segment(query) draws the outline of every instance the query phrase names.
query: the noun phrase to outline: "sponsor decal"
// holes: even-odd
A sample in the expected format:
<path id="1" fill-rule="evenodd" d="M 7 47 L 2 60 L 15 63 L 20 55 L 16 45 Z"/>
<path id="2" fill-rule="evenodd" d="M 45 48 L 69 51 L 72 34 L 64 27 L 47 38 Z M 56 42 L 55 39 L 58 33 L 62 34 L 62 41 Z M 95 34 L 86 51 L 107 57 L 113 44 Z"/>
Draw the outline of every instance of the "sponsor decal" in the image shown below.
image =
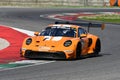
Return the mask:
<path id="1" fill-rule="evenodd" d="M 44 46 L 40 46 L 39 49 L 39 51 L 49 51 L 50 49 L 50 47 Z"/>
<path id="2" fill-rule="evenodd" d="M 53 37 L 49 36 L 45 36 L 43 40 L 44 41 L 49 40 Z"/>
<path id="3" fill-rule="evenodd" d="M 52 41 L 60 41 L 62 38 L 63 37 L 53 37 Z"/>

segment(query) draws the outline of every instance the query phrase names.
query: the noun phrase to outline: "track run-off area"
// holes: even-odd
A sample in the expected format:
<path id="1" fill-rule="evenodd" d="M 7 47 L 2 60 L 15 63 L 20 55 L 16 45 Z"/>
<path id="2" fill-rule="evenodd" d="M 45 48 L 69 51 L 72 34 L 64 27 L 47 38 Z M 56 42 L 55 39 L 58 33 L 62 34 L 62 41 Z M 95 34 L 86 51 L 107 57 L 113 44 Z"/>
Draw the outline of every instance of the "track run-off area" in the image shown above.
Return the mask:
<path id="1" fill-rule="evenodd" d="M 9 61 L 13 59 L 11 59 L 3 65 L 2 60 L 0 66 L 1 67 L 0 72 L 0 80 L 120 80 L 120 58 L 119 54 L 120 46 L 120 35 L 119 29 L 120 31 L 120 25 L 118 24 L 110 24 L 106 23 L 106 25 L 105 30 L 102 31 L 98 28 L 92 28 L 90 29 L 90 33 L 96 34 L 100 37 L 102 45 L 102 50 L 99 57 L 88 58 L 84 59 L 76 60 L 33 60 L 19 59 L 17 56 L 17 62 L 13 61 Z M 42 15 L 48 15 L 70 13 L 90 12 L 120 12 L 119 8 L 117 9 L 106 9 L 108 8 L 102 9 L 90 9 L 92 8 L 86 9 L 88 8 L 82 9 L 78 9 L 76 8 L 72 9 L 62 8 L 64 9 L 58 8 L 59 9 L 53 8 L 55 9 L 47 8 L 44 9 L 40 8 L 0 8 L 0 25 L 4 25 L 12 27 L 15 31 L 22 30 L 22 32 L 25 36 L 25 38 L 27 33 L 27 36 L 33 35 L 31 31 L 42 31 L 47 25 L 55 22 L 56 20 L 52 18 L 45 17 Z M 22 42 L 20 39 L 21 35 L 17 36 L 16 35 L 10 36 L 11 32 L 9 31 L 4 35 L 12 38 L 16 40 L 12 40 L 15 42 L 19 41 L 20 43 Z M 85 21 L 79 19 L 79 20 L 73 17 L 71 17 L 67 19 L 69 19 L 74 18 L 74 21 L 81 22 Z M 3 29 L 4 28 L 0 27 L 1 32 L 0 33 L 1 34 L 6 33 Z M 10 52 L 6 50 L 7 54 L 8 53 Z M 0 38 L 4 38 L 4 36 L 2 36 Z M 13 65 L 10 65 L 8 64 L 12 64 Z M 14 64 L 16 64 L 18 65 L 14 65 Z"/>

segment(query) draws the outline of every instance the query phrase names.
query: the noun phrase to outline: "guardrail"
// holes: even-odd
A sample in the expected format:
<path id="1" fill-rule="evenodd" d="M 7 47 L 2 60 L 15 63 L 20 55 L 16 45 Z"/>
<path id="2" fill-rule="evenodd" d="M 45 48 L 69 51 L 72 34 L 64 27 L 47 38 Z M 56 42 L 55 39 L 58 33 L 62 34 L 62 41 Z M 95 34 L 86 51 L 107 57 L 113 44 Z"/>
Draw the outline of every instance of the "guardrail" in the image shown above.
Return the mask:
<path id="1" fill-rule="evenodd" d="M 4 6 L 8 5 L 9 6 L 108 6 L 109 4 L 109 0 L 0 0 L 0 5 Z"/>

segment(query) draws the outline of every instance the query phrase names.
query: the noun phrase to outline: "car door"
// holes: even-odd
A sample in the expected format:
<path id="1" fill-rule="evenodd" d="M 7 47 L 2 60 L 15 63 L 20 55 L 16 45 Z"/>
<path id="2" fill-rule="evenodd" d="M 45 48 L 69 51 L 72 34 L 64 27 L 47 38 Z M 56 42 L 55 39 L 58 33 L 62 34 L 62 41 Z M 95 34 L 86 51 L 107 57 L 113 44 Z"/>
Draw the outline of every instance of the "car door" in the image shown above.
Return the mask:
<path id="1" fill-rule="evenodd" d="M 80 37 L 82 47 L 82 51 L 81 55 L 86 55 L 88 51 L 89 48 L 88 47 L 89 39 L 88 41 L 87 35 L 87 31 L 85 29 L 81 28 L 79 28 L 78 31 L 78 37 Z"/>

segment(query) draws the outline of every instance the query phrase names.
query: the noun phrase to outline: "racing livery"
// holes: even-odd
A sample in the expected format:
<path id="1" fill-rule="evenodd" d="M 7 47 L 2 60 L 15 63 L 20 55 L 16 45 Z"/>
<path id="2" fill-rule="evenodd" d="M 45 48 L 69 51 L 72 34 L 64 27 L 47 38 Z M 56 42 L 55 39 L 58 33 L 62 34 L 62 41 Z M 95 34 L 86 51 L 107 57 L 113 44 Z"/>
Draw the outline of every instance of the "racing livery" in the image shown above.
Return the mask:
<path id="1" fill-rule="evenodd" d="M 89 33 L 89 28 L 92 27 L 101 27 L 102 29 L 104 28 L 104 24 L 100 24 L 84 23 L 60 22 L 56 22 L 55 24 L 51 24 L 46 27 L 41 33 L 37 32 L 34 33 L 35 36 L 29 37 L 24 40 L 21 48 L 20 55 L 26 58 L 42 58 L 55 59 L 78 59 L 82 56 L 86 56 L 90 55 L 97 56 L 101 50 L 101 45 L 99 37 Z M 88 26 L 88 31 L 87 31 L 82 27 L 87 26 Z"/>

